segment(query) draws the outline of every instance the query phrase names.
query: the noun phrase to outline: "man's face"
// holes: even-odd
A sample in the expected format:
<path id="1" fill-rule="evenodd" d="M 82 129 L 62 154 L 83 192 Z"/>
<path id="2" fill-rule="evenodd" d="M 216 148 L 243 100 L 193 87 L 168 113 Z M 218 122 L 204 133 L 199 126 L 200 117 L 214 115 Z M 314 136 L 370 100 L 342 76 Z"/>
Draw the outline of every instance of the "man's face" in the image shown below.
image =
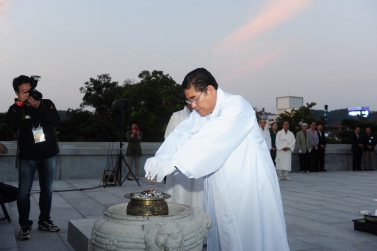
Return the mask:
<path id="1" fill-rule="evenodd" d="M 132 130 L 137 130 L 138 128 L 137 124 L 135 123 L 131 125 Z"/>
<path id="2" fill-rule="evenodd" d="M 371 133 L 371 128 L 366 128 L 366 133 L 369 134 Z"/>
<path id="3" fill-rule="evenodd" d="M 322 131 L 323 127 L 320 123 L 317 127 L 317 130 Z"/>
<path id="4" fill-rule="evenodd" d="M 272 127 L 272 128 L 275 132 L 277 129 L 277 124 L 275 122 Z"/>
<path id="5" fill-rule="evenodd" d="M 312 122 L 310 126 L 311 128 L 311 130 L 315 130 L 316 126 L 316 123 L 314 122 Z"/>
<path id="6" fill-rule="evenodd" d="M 360 128 L 358 126 L 355 130 L 355 134 L 359 134 L 360 132 Z"/>
<path id="7" fill-rule="evenodd" d="M 307 125 L 302 125 L 302 130 L 304 133 L 307 129 Z"/>
<path id="8" fill-rule="evenodd" d="M 207 86 L 206 90 L 202 92 L 194 90 L 196 89 L 192 85 L 190 89 L 188 89 L 184 90 L 185 96 L 187 100 L 193 101 L 191 105 L 193 109 L 194 109 L 203 117 L 208 115 L 213 112 L 214 109 L 216 105 L 217 97 L 217 92 L 215 88 L 211 85 L 210 85 L 208 86 Z"/>
<path id="9" fill-rule="evenodd" d="M 284 123 L 283 121 L 283 128 L 286 132 L 289 128 L 289 122 L 285 121 Z"/>
<path id="10" fill-rule="evenodd" d="M 260 126 L 263 130 L 265 128 L 266 122 L 263 118 L 260 122 Z"/>

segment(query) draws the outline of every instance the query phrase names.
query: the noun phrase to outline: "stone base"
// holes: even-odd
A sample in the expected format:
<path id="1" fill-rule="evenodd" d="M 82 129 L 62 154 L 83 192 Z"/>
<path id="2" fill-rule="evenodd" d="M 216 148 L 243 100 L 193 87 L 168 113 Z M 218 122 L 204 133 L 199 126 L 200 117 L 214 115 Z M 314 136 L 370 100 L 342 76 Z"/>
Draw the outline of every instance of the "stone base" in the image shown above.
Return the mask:
<path id="1" fill-rule="evenodd" d="M 68 228 L 68 235 L 67 239 L 69 244 L 77 251 L 87 251 L 91 250 L 91 238 L 92 230 L 94 225 L 97 220 L 97 218 L 91 218 L 93 219 L 71 220 L 69 221 Z"/>

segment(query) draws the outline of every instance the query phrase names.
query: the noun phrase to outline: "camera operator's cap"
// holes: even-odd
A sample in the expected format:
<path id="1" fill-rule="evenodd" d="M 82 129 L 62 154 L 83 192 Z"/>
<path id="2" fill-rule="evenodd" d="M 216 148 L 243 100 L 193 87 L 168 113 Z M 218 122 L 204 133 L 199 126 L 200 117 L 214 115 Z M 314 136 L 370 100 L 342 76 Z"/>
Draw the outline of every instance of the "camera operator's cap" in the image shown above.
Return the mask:
<path id="1" fill-rule="evenodd" d="M 306 123 L 302 123 L 301 126 L 308 126 L 308 124 Z"/>

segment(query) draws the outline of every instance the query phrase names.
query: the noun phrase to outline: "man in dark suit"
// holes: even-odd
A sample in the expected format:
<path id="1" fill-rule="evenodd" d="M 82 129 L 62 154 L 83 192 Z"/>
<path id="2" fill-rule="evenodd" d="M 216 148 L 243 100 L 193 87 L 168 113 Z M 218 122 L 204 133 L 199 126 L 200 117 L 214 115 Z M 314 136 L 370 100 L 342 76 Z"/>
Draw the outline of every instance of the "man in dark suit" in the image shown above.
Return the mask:
<path id="1" fill-rule="evenodd" d="M 319 171 L 326 171 L 328 170 L 324 169 L 325 151 L 326 145 L 327 144 L 325 135 L 323 131 L 323 125 L 320 121 L 317 125 L 317 132 L 319 140 L 318 143 L 318 149 L 317 153 L 319 166 Z"/>
<path id="2" fill-rule="evenodd" d="M 363 148 L 363 139 L 360 134 L 360 127 L 356 127 L 354 132 L 355 133 L 351 135 L 350 139 L 352 146 L 351 150 L 353 154 L 353 165 L 352 167 L 353 171 L 363 171 L 365 170 L 361 169 L 361 163 Z"/>
<path id="3" fill-rule="evenodd" d="M 364 163 L 364 169 L 365 171 L 369 170 L 370 171 L 374 171 L 373 163 L 374 149 L 375 145 L 376 147 L 376 141 L 375 137 L 371 134 L 371 129 L 370 127 L 366 127 L 365 132 L 366 132 L 363 136 L 363 141 L 364 147 L 363 151 L 364 151 L 363 155 Z"/>

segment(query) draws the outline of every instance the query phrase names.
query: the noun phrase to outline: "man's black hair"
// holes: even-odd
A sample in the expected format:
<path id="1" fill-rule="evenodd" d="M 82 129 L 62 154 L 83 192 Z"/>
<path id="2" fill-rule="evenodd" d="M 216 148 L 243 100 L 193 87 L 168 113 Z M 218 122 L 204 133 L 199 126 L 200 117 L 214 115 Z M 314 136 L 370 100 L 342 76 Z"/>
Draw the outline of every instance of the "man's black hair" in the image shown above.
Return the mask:
<path id="1" fill-rule="evenodd" d="M 322 125 L 323 127 L 323 123 L 322 122 L 318 122 L 317 125 L 318 127 L 318 125 Z"/>
<path id="2" fill-rule="evenodd" d="M 23 75 L 18 76 L 20 77 L 14 78 L 13 83 L 13 87 L 14 89 L 18 94 L 19 90 L 19 86 L 26 83 L 31 83 L 31 78 L 27 76 Z"/>
<path id="3" fill-rule="evenodd" d="M 134 124 L 139 125 L 137 121 L 136 120 L 132 120 L 134 121 L 131 121 L 130 125 L 131 127 L 133 123 Z"/>
<path id="4" fill-rule="evenodd" d="M 181 85 L 184 90 L 189 89 L 193 86 L 196 92 L 197 91 L 206 91 L 207 86 L 212 85 L 216 90 L 218 89 L 218 85 L 215 79 L 211 73 L 205 69 L 203 68 L 197 68 L 186 75 Z"/>
<path id="5" fill-rule="evenodd" d="M 289 121 L 288 120 L 284 120 L 283 123 L 284 124 L 286 122 L 288 122 L 288 124 L 290 124 Z"/>

